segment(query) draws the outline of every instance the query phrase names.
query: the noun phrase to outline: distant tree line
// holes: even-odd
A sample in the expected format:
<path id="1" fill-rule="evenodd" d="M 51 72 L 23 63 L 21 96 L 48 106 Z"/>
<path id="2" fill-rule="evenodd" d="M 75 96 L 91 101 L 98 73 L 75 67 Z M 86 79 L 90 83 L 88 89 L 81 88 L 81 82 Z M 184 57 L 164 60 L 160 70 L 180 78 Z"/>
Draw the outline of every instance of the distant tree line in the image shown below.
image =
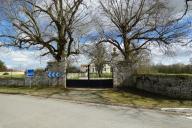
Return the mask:
<path id="1" fill-rule="evenodd" d="M 7 68 L 4 62 L 0 60 L 0 72 L 5 71 L 7 71 Z"/>
<path id="2" fill-rule="evenodd" d="M 175 64 L 171 65 L 156 65 L 152 66 L 152 67 L 151 69 L 158 73 L 174 74 L 192 74 L 192 65 L 190 64 L 191 65 L 178 64 Z"/>
<path id="3" fill-rule="evenodd" d="M 179 64 L 165 65 L 159 64 L 157 65 L 143 65 L 139 67 L 138 66 L 137 73 L 140 74 L 154 74 L 158 73 L 171 74 L 192 74 L 192 64 L 184 65 L 186 64 Z"/>

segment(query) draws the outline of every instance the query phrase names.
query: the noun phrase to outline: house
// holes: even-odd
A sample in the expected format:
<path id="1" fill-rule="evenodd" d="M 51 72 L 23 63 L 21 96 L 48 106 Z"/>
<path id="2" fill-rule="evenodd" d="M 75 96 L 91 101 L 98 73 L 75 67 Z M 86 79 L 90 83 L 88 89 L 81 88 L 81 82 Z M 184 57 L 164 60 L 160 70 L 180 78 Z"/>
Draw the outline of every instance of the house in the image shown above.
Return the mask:
<path id="1" fill-rule="evenodd" d="M 104 64 L 104 67 L 102 72 L 105 73 L 112 73 L 111 66 L 108 64 Z M 97 73 L 96 67 L 95 64 L 90 64 L 90 73 Z M 83 72 L 88 72 L 88 65 L 81 65 L 80 69 L 82 73 Z"/>

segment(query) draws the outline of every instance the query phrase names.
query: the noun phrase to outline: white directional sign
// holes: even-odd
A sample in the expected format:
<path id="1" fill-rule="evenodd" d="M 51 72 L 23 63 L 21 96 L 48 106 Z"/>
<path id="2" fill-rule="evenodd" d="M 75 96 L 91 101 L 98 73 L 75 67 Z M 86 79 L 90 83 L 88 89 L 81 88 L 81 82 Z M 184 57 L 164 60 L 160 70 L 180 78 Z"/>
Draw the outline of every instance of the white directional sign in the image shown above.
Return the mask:
<path id="1" fill-rule="evenodd" d="M 62 73 L 60 72 L 55 72 L 49 71 L 48 73 L 48 77 L 51 78 L 58 78 L 62 76 Z"/>

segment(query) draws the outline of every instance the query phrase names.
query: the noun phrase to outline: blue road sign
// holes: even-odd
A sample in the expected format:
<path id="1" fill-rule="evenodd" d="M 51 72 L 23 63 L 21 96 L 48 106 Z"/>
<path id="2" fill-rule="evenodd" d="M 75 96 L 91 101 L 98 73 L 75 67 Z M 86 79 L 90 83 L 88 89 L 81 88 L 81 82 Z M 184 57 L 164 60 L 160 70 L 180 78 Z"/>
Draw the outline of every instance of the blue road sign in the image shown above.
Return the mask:
<path id="1" fill-rule="evenodd" d="M 54 72 L 50 71 L 48 73 L 48 77 L 51 78 L 58 78 L 62 76 L 62 73 L 58 72 Z"/>
<path id="2" fill-rule="evenodd" d="M 26 76 L 29 77 L 34 77 L 35 75 L 35 70 L 33 69 L 28 69 L 26 72 Z"/>

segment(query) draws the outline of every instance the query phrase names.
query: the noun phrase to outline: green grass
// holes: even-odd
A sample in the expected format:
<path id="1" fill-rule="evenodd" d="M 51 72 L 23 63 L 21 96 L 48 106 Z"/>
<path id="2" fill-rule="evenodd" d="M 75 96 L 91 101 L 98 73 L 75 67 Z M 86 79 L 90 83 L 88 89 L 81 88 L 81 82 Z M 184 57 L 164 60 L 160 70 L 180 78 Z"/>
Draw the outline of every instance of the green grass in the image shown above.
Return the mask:
<path id="1" fill-rule="evenodd" d="M 101 76 L 101 78 L 112 78 L 112 73 L 103 73 Z M 90 73 L 90 77 L 93 78 L 99 78 L 99 75 L 96 73 Z"/>
<path id="2" fill-rule="evenodd" d="M 4 79 L 5 78 L 24 78 L 25 77 L 24 72 L 0 72 L 0 78 Z M 4 73 L 8 73 L 8 75 L 4 75 Z"/>
<path id="3" fill-rule="evenodd" d="M 173 76 L 177 77 L 181 76 L 182 77 L 192 77 L 192 74 L 173 74 L 159 73 L 147 73 L 149 74 L 145 73 L 147 74 L 135 74 L 138 75 L 144 75 L 157 76 L 171 76 L 175 77 Z"/>
<path id="4" fill-rule="evenodd" d="M 68 78 L 68 79 L 73 80 L 79 80 L 81 78 L 79 77 L 75 76 L 77 77 Z"/>
<path id="5" fill-rule="evenodd" d="M 107 91 L 104 91 L 102 95 L 105 99 L 109 100 L 111 103 L 115 104 L 119 104 L 128 105 L 136 107 L 153 108 L 171 107 L 183 107 L 192 108 L 192 101 L 188 100 L 179 100 L 173 99 L 166 97 L 153 94 L 141 91 L 136 90 L 122 91 L 116 91 L 111 90 Z"/>
<path id="6" fill-rule="evenodd" d="M 21 94 L 26 95 L 41 96 L 48 97 L 54 94 L 63 93 L 67 92 L 67 89 L 62 88 L 58 88 L 54 87 L 56 88 L 51 87 L 47 88 L 49 87 L 45 88 L 37 88 L 39 87 L 34 88 L 20 87 L 0 87 L 0 93 L 7 94 Z"/>

